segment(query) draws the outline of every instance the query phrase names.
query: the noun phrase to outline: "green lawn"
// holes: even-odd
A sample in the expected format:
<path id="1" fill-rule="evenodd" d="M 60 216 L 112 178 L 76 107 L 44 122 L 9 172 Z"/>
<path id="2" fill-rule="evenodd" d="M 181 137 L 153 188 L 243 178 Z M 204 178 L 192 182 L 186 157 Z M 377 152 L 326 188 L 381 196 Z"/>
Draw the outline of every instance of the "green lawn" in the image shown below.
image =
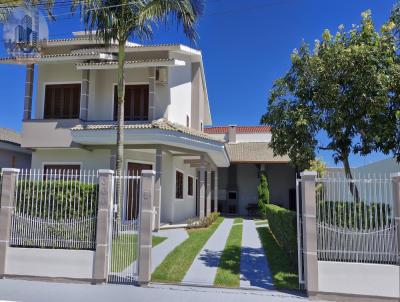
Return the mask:
<path id="1" fill-rule="evenodd" d="M 237 224 L 232 226 L 223 252 L 221 256 L 220 262 L 214 282 L 214 285 L 218 286 L 229 287 L 239 287 L 240 283 L 240 258 L 241 248 L 242 234 L 243 224 Z M 241 219 L 239 223 L 243 221 L 241 218 L 236 218 L 234 222 L 235 224 L 237 219 Z"/>
<path id="2" fill-rule="evenodd" d="M 288 257 L 281 248 L 276 242 L 270 231 L 268 227 L 258 227 L 257 230 L 265 252 L 268 258 L 269 265 L 274 279 L 274 284 L 277 288 L 284 289 L 299 289 L 298 278 L 297 267 L 292 263 Z"/>
<path id="3" fill-rule="evenodd" d="M 118 237 L 113 239 L 112 246 L 112 253 L 111 272 L 121 272 L 137 259 L 137 234 L 120 234 Z M 153 247 L 163 242 L 167 238 L 163 237 L 152 236 L 152 245 Z"/>
<path id="4" fill-rule="evenodd" d="M 236 224 L 243 223 L 243 218 L 237 217 L 236 219 L 235 217 L 233 224 Z"/>
<path id="5" fill-rule="evenodd" d="M 208 240 L 223 220 L 220 216 L 210 227 L 202 229 L 194 229 L 188 230 L 189 238 L 187 239 L 172 251 L 157 268 L 152 275 L 152 281 L 161 282 L 181 282 L 197 255 Z"/>

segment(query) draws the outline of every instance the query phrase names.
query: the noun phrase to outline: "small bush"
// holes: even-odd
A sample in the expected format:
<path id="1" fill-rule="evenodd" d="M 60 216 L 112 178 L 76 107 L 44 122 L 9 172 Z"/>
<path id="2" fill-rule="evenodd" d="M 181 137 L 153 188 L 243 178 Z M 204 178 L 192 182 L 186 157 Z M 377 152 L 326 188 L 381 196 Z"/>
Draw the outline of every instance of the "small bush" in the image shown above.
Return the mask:
<path id="1" fill-rule="evenodd" d="M 270 198 L 269 187 L 266 175 L 262 174 L 260 183 L 257 189 L 258 193 L 258 203 L 259 213 L 261 217 L 265 217 L 265 208 L 270 202 Z"/>
<path id="2" fill-rule="evenodd" d="M 204 228 L 208 227 L 217 220 L 220 215 L 220 213 L 218 212 L 212 212 L 211 214 L 205 217 L 200 219 L 194 218 L 189 218 L 187 221 L 187 227 L 188 229 L 197 228 Z"/>
<path id="3" fill-rule="evenodd" d="M 279 244 L 290 259 L 293 265 L 297 265 L 297 231 L 296 216 L 295 212 L 289 210 L 275 205 L 270 204 L 265 206 L 265 214 L 268 221 L 269 227 L 278 244 Z"/>

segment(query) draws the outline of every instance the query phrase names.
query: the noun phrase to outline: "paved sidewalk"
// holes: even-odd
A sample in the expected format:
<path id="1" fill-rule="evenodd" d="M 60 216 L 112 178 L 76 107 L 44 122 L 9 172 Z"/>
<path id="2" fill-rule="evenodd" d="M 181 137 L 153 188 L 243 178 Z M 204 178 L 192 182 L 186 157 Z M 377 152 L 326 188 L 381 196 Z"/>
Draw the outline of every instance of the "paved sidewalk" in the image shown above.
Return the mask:
<path id="1" fill-rule="evenodd" d="M 152 284 L 147 288 L 136 287 L 131 285 L 96 285 L 64 283 L 51 283 L 32 281 L 10 280 L 0 280 L 0 300 L 10 301 L 31 302 L 69 302 L 73 301 L 86 302 L 125 302 L 129 301 L 152 302 L 156 301 L 171 302 L 184 302 L 188 301 L 193 302 L 216 301 L 243 302 L 305 302 L 309 301 L 308 299 L 296 294 L 289 294 L 273 291 L 235 290 L 211 288 L 203 288 L 184 286 L 160 285 Z"/>
<path id="2" fill-rule="evenodd" d="M 252 220 L 243 220 L 243 229 L 241 253 L 240 274 L 240 288 L 265 289 L 273 289 L 273 279 L 269 268 L 268 261 L 266 257 L 260 240 L 256 228 L 255 222 Z"/>
<path id="3" fill-rule="evenodd" d="M 182 282 L 182 283 L 187 284 L 191 284 L 204 285 L 213 286 L 215 277 L 218 268 L 222 252 L 223 252 L 225 245 L 227 239 L 233 223 L 233 218 L 225 218 L 214 233 L 209 239 L 187 272 Z"/>

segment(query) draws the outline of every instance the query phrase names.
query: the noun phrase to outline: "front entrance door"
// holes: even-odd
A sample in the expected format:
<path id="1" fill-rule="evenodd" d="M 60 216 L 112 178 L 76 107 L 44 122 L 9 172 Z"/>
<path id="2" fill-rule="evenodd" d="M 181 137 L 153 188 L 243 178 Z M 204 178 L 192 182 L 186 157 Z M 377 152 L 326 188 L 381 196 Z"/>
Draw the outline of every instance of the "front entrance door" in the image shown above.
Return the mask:
<path id="1" fill-rule="evenodd" d="M 132 220 L 137 219 L 138 215 L 139 207 L 140 181 L 140 178 L 127 178 L 126 183 L 125 195 L 126 197 L 126 204 L 124 216 L 125 220 Z M 128 176 L 132 176 L 134 177 L 138 176 L 140 177 L 143 170 L 152 170 L 152 164 L 143 164 L 139 163 L 129 162 L 128 165 Z"/>

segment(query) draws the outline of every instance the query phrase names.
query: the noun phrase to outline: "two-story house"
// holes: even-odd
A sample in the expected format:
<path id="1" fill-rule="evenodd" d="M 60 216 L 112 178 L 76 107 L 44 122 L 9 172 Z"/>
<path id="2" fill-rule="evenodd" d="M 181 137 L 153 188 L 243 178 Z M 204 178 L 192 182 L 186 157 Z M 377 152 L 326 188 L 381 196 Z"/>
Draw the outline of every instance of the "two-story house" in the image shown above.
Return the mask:
<path id="1" fill-rule="evenodd" d="M 146 168 L 156 170 L 155 194 L 156 228 L 163 222 L 168 223 L 184 222 L 188 217 L 203 216 L 212 211 L 211 194 L 217 194 L 217 176 L 211 184 L 211 173 L 217 173 L 218 167 L 229 167 L 229 160 L 224 145 L 224 141 L 205 134 L 202 128 L 212 123 L 201 52 L 183 45 L 144 45 L 126 43 L 124 169 L 129 173 L 139 173 Z M 92 169 L 115 169 L 117 60 L 118 46 L 108 47 L 80 31 L 68 39 L 50 40 L 43 46 L 41 55 L 34 64 L 27 64 L 26 73 L 24 115 L 22 129 L 22 147 L 32 149 L 32 168 L 48 170 L 53 169 L 87 170 Z M 15 63 L 15 58 L 4 58 L 1 63 Z M 36 98 L 32 100 L 34 82 L 36 86 Z"/>

